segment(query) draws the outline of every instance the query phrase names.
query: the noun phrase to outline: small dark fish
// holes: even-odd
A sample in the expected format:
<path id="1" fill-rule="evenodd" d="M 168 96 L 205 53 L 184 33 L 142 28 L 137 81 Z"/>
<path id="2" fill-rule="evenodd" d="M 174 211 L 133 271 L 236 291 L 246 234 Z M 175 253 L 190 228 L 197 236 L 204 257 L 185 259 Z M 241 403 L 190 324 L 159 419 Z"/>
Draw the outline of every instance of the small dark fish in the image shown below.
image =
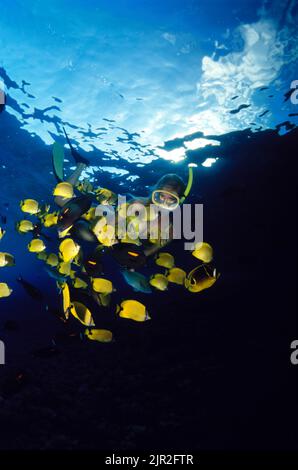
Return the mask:
<path id="1" fill-rule="evenodd" d="M 104 121 L 112 123 L 115 123 L 116 121 L 111 119 L 105 118 L 103 118 Z"/>
<path id="2" fill-rule="evenodd" d="M 124 98 L 124 96 L 122 94 L 118 93 L 118 96 L 122 98 L 123 100 Z"/>
<path id="3" fill-rule="evenodd" d="M 92 202 L 92 198 L 86 195 L 82 195 L 84 196 L 74 197 L 64 205 L 60 212 L 58 219 L 57 227 L 59 231 L 63 231 L 71 226 L 85 213 L 90 209 Z"/>
<path id="4" fill-rule="evenodd" d="M 245 104 L 240 105 L 238 108 L 237 108 L 230 111 L 228 112 L 231 114 L 236 114 L 238 113 L 243 109 L 249 108 L 251 105 Z"/>
<path id="5" fill-rule="evenodd" d="M 17 280 L 23 287 L 29 296 L 30 296 L 34 299 L 40 301 L 42 301 L 44 297 L 43 293 L 36 287 L 27 281 L 25 280 L 20 276 L 17 279 Z"/>
<path id="6" fill-rule="evenodd" d="M 92 231 L 90 230 L 89 225 L 86 221 L 82 220 L 78 220 L 73 226 L 70 231 L 70 233 L 73 238 L 83 240 L 89 242 L 98 243 L 98 241 L 96 237 Z"/>
<path id="7" fill-rule="evenodd" d="M 268 89 L 270 88 L 266 86 L 261 88 L 260 87 L 259 91 L 263 91 Z"/>
<path id="8" fill-rule="evenodd" d="M 62 100 L 61 99 L 54 96 L 51 97 L 57 102 L 62 103 Z"/>
<path id="9" fill-rule="evenodd" d="M 291 113 L 287 115 L 290 117 L 294 117 L 298 116 L 298 113 Z"/>
<path id="10" fill-rule="evenodd" d="M 7 222 L 7 217 L 5 215 L 1 215 L 1 222 L 2 224 L 6 224 Z"/>
<path id="11" fill-rule="evenodd" d="M 135 292 L 150 293 L 152 293 L 152 290 L 148 281 L 146 277 L 140 273 L 133 271 L 126 270 L 122 270 L 121 272 L 127 284 L 131 286 Z"/>
<path id="12" fill-rule="evenodd" d="M 136 98 L 136 100 L 141 101 L 143 101 L 143 98 Z"/>
<path id="13" fill-rule="evenodd" d="M 293 88 L 289 90 L 283 95 L 284 97 L 284 102 L 288 101 L 290 98 L 292 94 L 295 90 L 294 88 Z"/>
<path id="14" fill-rule="evenodd" d="M 133 244 L 124 243 L 113 246 L 110 251 L 111 254 L 121 266 L 130 269 L 139 269 L 143 267 L 146 263 L 146 257 L 143 252 L 141 248 Z"/>
<path id="15" fill-rule="evenodd" d="M 93 254 L 86 259 L 83 264 L 84 267 L 88 276 L 93 276 L 93 277 L 101 275 L 103 272 L 102 254 L 100 250 L 96 249 Z"/>
<path id="16" fill-rule="evenodd" d="M 266 115 L 269 111 L 270 110 L 265 110 L 264 112 L 259 115 L 259 119 L 260 118 Z"/>
<path id="17" fill-rule="evenodd" d="M 270 95 L 267 97 L 272 98 L 274 97 L 274 95 Z"/>
<path id="18" fill-rule="evenodd" d="M 232 97 L 231 100 L 234 100 L 238 98 L 239 96 L 240 95 L 236 95 Z"/>

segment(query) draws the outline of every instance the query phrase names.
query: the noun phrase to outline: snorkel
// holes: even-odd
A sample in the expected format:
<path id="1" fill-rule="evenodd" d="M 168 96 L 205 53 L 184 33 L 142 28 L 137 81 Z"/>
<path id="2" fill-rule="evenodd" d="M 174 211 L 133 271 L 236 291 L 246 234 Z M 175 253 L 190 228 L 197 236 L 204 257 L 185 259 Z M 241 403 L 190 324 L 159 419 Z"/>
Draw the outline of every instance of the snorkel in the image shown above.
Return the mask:
<path id="1" fill-rule="evenodd" d="M 193 168 L 196 167 L 197 167 L 197 165 L 193 163 L 189 163 L 191 164 L 188 164 L 188 182 L 183 195 L 180 199 L 180 205 L 183 204 L 186 198 L 189 194 L 191 190 L 193 183 Z"/>

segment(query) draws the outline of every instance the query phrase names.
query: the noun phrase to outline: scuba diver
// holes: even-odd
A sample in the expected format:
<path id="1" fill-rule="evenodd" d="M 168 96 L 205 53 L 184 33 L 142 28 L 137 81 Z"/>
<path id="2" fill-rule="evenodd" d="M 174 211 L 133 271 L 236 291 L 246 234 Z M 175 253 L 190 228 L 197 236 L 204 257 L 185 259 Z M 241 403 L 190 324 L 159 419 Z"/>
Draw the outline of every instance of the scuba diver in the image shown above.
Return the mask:
<path id="1" fill-rule="evenodd" d="M 94 214 L 95 208 L 91 204 L 108 204 L 115 207 L 119 215 L 121 211 L 116 205 L 119 196 L 104 188 L 95 189 L 85 181 L 80 183 L 79 179 L 83 171 L 89 164 L 88 160 L 81 156 L 71 143 L 65 129 L 63 128 L 72 155 L 77 165 L 73 173 L 65 181 L 63 169 L 64 156 L 63 147 L 55 142 L 53 149 L 53 163 L 54 173 L 59 183 L 68 183 L 81 192 L 81 196 L 74 196 L 71 191 L 69 195 L 62 191 L 61 195 L 55 195 L 55 203 L 61 208 L 57 225 L 60 233 L 68 230 L 72 237 L 88 242 L 99 243 L 111 248 L 111 253 L 121 266 L 131 269 L 136 269 L 145 265 L 147 259 L 166 246 L 173 238 L 173 228 L 170 222 L 168 227 L 167 235 L 164 239 L 161 233 L 160 212 L 158 212 L 156 223 L 157 227 L 157 237 L 153 239 L 146 235 L 148 227 L 147 223 L 152 214 L 151 207 L 170 213 L 183 203 L 191 189 L 193 181 L 193 168 L 189 165 L 189 177 L 187 186 L 180 176 L 173 174 L 167 174 L 161 177 L 152 189 L 148 197 L 130 197 L 126 207 L 126 214 L 129 207 L 137 211 L 139 207 L 145 209 L 148 216 L 142 221 L 138 220 L 137 227 L 133 225 L 133 217 L 128 217 L 133 228 L 139 232 L 138 241 L 129 238 L 124 241 L 123 239 L 117 240 L 113 244 L 105 243 L 98 236 L 94 222 Z M 88 218 L 88 213 L 93 211 L 93 217 Z"/>

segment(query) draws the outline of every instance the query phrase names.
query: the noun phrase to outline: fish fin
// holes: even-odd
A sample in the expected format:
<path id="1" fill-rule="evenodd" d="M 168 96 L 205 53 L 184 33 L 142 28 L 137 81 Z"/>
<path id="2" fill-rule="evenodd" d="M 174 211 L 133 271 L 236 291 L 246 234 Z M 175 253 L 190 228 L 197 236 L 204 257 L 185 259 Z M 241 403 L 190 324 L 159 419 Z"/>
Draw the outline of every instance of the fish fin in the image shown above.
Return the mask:
<path id="1" fill-rule="evenodd" d="M 63 171 L 64 163 L 64 150 L 61 144 L 57 142 L 56 141 L 53 145 L 52 154 L 52 160 L 54 173 L 56 178 L 58 182 L 64 181 L 64 169 Z"/>

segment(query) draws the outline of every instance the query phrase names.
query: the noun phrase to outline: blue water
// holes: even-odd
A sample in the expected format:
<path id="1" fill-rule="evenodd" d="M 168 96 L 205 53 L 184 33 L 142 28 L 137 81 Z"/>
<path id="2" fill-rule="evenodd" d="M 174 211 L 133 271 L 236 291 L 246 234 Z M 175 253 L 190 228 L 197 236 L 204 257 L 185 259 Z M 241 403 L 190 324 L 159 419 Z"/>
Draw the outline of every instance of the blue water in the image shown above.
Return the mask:
<path id="1" fill-rule="evenodd" d="M 128 0 L 115 2 L 99 1 L 85 2 L 75 1 L 14 1 L 1 5 L 0 32 L 0 77 L 7 96 L 6 110 L 1 115 L 1 159 L 0 176 L 3 204 L 0 211 L 8 218 L 8 233 L 2 241 L 3 248 L 22 260 L 15 269 L 1 271 L 1 278 L 20 290 L 14 282 L 17 270 L 34 278 L 35 263 L 13 230 L 14 223 L 22 215 L 18 210 L 18 200 L 29 197 L 48 202 L 55 182 L 51 166 L 51 146 L 55 139 L 63 143 L 62 124 L 92 163 L 82 176 L 112 189 L 145 195 L 147 187 L 155 182 L 156 172 L 177 171 L 186 179 L 188 162 L 194 160 L 208 167 L 222 155 L 216 136 L 251 127 L 252 131 L 272 128 L 279 123 L 289 120 L 295 125 L 298 116 L 288 117 L 290 113 L 295 114 L 296 108 L 290 100 L 284 101 L 284 95 L 289 89 L 297 71 L 297 9 L 293 2 L 270 2 L 252 1 L 241 3 L 234 1 L 143 1 Z M 195 151 L 209 145 L 206 155 L 199 160 Z M 69 155 L 65 166 L 70 172 L 75 166 Z M 231 115 L 244 103 L 247 107 Z M 198 131 L 203 137 L 196 137 Z"/>
<path id="2" fill-rule="evenodd" d="M 0 250 L 15 255 L 16 267 L 0 269 L 0 282 L 7 282 L 14 291 L 8 299 L 0 299 L 0 338 L 6 342 L 8 366 L 23 365 L 34 376 L 27 396 L 8 409 L 8 416 L 18 414 L 18 406 L 27 411 L 35 431 L 29 434 L 16 424 L 23 448 L 55 446 L 49 437 L 39 438 L 45 417 L 31 419 L 30 396 L 40 392 L 45 408 L 53 409 L 53 415 L 64 416 L 71 436 L 69 447 L 73 448 L 78 416 L 83 420 L 79 442 L 82 447 L 112 445 L 130 449 L 125 440 L 131 423 L 144 424 L 146 430 L 140 438 L 140 448 L 155 446 L 184 450 L 190 442 L 194 448 L 230 448 L 234 444 L 242 449 L 254 442 L 255 448 L 275 446 L 278 439 L 287 447 L 289 432 L 283 403 L 292 411 L 284 385 L 287 380 L 288 350 L 293 334 L 291 308 L 294 274 L 288 251 L 297 241 L 291 224 L 294 211 L 294 166 L 296 147 L 298 105 L 289 91 L 294 80 L 298 80 L 298 9 L 296 0 L 87 0 L 14 0 L 0 3 L 0 90 L 6 94 L 6 107 L 0 111 L 0 224 L 7 232 L 0 243 Z M 168 292 L 137 296 L 148 308 L 153 321 L 140 325 L 115 321 L 114 310 L 98 317 L 100 327 L 112 327 L 116 340 L 111 350 L 94 349 L 89 344 L 64 350 L 56 363 L 43 363 L 32 357 L 32 350 L 49 345 L 65 326 L 44 307 L 56 308 L 60 301 L 54 280 L 48 277 L 41 262 L 25 248 L 32 236 L 16 234 L 15 223 L 24 217 L 19 207 L 19 200 L 30 198 L 53 204 L 52 193 L 55 183 L 51 159 L 53 141 L 65 144 L 67 176 L 75 167 L 63 134 L 62 125 L 80 152 L 91 161 L 81 177 L 119 193 L 146 196 L 150 187 L 165 173 L 175 172 L 187 180 L 187 163 L 196 162 L 194 183 L 188 202 L 204 202 L 204 239 L 214 246 L 216 264 L 222 276 L 213 288 L 198 296 L 173 286 Z M 136 295 L 125 283 L 112 260 L 105 268 L 117 288 L 113 302 Z M 184 252 L 182 242 L 175 242 L 169 247 L 178 265 L 189 271 L 197 261 Z M 16 280 L 20 274 L 44 292 L 44 303 L 33 300 Z M 83 380 L 89 385 L 90 393 L 83 401 L 76 391 Z M 19 328 L 13 332 L 4 328 L 5 321 L 15 320 Z M 44 434 L 56 434 L 55 416 Z M 97 428 L 103 408 L 107 415 L 100 433 Z M 3 446 L 13 447 L 14 439 L 6 435 Z M 76 397 L 76 404 L 64 406 L 69 396 Z M 117 401 L 124 389 L 125 404 Z M 263 423 L 254 418 L 263 412 Z M 271 421 L 276 418 L 278 424 L 269 429 Z M 146 273 L 155 271 L 153 261 Z M 65 395 L 60 405 L 60 387 Z M 275 399 L 279 392 L 283 406 Z M 113 421 L 119 424 L 114 435 Z M 74 417 L 66 414 L 73 407 Z"/>
<path id="3" fill-rule="evenodd" d="M 18 272 L 36 281 L 38 269 L 36 262 L 25 250 L 25 236 L 21 241 L 14 231 L 14 224 L 21 216 L 18 206 L 19 200 L 30 196 L 48 202 L 55 182 L 51 165 L 51 145 L 56 139 L 63 143 L 62 124 L 91 163 L 82 176 L 116 191 L 129 192 L 143 195 L 161 172 L 176 171 L 186 179 L 188 162 L 195 161 L 202 166 L 198 175 L 214 172 L 222 153 L 217 136 L 249 128 L 254 132 L 273 128 L 278 124 L 290 120 L 293 128 L 297 123 L 296 106 L 284 96 L 297 74 L 297 5 L 293 2 L 232 1 L 140 1 L 131 0 L 111 2 L 105 1 L 27 1 L 5 2 L 1 7 L 0 30 L 0 76 L 7 99 L 5 111 L 0 115 L 1 135 L 0 173 L 1 191 L 1 214 L 7 216 L 7 234 L 1 243 L 3 250 L 13 252 L 18 263 L 14 269 L 1 271 L 1 278 L 19 292 L 21 288 L 14 281 Z M 69 173 L 75 167 L 69 153 L 65 167 Z M 192 202 L 196 200 L 199 186 L 194 186 Z M 202 156 L 195 153 L 207 145 L 208 149 Z M 1 306 L 11 305 L 11 299 L 1 301 Z M 290 130 L 281 125 L 280 134 Z"/>

